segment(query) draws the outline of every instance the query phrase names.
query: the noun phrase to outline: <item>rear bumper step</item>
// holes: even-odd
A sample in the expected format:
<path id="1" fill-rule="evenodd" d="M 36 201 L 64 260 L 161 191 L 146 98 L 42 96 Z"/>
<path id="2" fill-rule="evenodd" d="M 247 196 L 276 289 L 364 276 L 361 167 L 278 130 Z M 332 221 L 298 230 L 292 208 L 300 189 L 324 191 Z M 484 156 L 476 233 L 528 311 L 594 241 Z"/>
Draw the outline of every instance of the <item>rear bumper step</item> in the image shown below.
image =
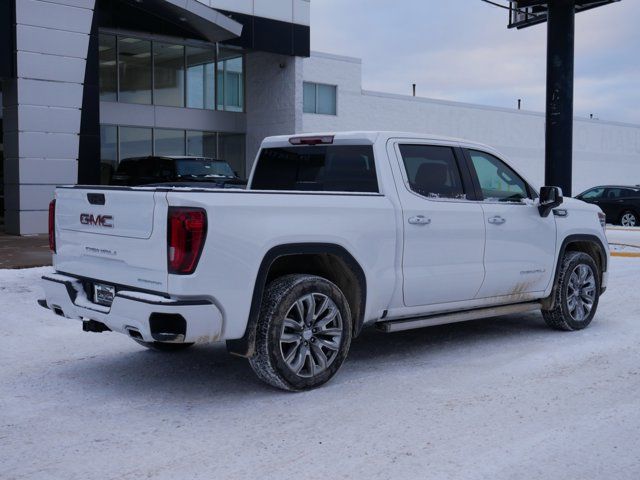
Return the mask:
<path id="1" fill-rule="evenodd" d="M 422 317 L 397 320 L 391 320 L 377 323 L 376 328 L 388 333 L 403 331 L 445 324 L 474 320 L 510 314 L 521 313 L 541 309 L 540 301 L 523 303 L 486 308 Z"/>
<path id="2" fill-rule="evenodd" d="M 40 305 L 54 311 L 57 315 L 82 321 L 84 330 L 93 332 L 110 330 L 130 336 L 132 331 L 137 332 L 136 338 L 146 342 L 189 343 L 210 343 L 221 339 L 223 321 L 221 312 L 211 300 L 168 298 L 158 295 L 133 291 L 118 291 L 110 307 L 93 303 L 87 296 L 80 279 L 56 273 L 42 277 L 46 299 L 37 301 Z"/>

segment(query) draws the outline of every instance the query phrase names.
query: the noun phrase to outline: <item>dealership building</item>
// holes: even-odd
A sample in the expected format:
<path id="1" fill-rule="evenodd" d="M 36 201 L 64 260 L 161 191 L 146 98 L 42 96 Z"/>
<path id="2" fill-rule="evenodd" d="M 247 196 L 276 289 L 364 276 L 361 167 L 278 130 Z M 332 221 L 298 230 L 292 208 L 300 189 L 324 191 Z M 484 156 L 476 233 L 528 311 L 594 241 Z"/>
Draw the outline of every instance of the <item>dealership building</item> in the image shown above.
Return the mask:
<path id="1" fill-rule="evenodd" d="M 542 183 L 544 163 L 544 114 L 373 92 L 362 89 L 362 65 L 358 59 L 310 51 L 310 0 L 3 0 L 0 5 L 0 93 L 2 97 L 0 149 L 3 177 L 0 183 L 0 228 L 11 234 L 41 233 L 47 229 L 47 207 L 56 184 L 106 184 L 121 159 L 149 155 L 188 155 L 214 157 L 227 160 L 240 176 L 247 176 L 263 137 L 271 135 L 319 131 L 356 130 L 404 130 L 468 138 L 494 146 L 535 182 Z M 575 118 L 574 189 L 579 190 L 595 183 L 640 183 L 640 126 Z"/>

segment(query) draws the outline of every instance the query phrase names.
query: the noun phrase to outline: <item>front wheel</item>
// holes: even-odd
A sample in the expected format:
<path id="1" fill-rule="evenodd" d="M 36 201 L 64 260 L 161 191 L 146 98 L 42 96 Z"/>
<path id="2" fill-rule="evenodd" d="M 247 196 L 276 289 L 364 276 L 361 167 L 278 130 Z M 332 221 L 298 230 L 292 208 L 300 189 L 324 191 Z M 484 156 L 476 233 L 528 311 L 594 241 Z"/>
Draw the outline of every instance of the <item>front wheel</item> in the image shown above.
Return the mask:
<path id="1" fill-rule="evenodd" d="M 629 227 L 635 227 L 639 225 L 639 220 L 637 216 L 634 212 L 629 211 L 625 211 L 622 215 L 621 217 L 621 221 L 620 222 L 622 226 Z"/>
<path id="2" fill-rule="evenodd" d="M 351 313 L 346 298 L 337 286 L 324 278 L 310 275 L 287 275 L 273 281 L 266 289 L 257 326 L 255 353 L 249 360 L 254 371 L 261 380 L 275 387 L 290 391 L 299 391 L 315 388 L 325 383 L 334 376 L 346 358 L 351 343 L 352 331 Z"/>
<path id="3" fill-rule="evenodd" d="M 590 324 L 596 312 L 600 294 L 600 273 L 594 259 L 590 256 L 581 252 L 567 252 L 563 259 L 558 278 L 558 282 L 554 291 L 554 305 L 553 309 L 542 311 L 544 319 L 549 326 L 556 329 L 570 331 L 584 329 Z"/>

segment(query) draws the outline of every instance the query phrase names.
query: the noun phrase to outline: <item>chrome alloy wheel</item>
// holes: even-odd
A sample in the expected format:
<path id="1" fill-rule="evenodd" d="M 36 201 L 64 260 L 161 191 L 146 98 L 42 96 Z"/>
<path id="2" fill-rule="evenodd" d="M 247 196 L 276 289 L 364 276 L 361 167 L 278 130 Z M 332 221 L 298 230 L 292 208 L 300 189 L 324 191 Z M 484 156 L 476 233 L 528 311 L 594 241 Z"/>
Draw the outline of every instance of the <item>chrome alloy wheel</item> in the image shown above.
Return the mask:
<path id="1" fill-rule="evenodd" d="M 298 376 L 308 378 L 320 374 L 330 366 L 338 355 L 343 335 L 343 320 L 337 305 L 328 296 L 318 293 L 311 293 L 303 296 L 296 300 L 287 312 L 283 323 L 279 342 L 282 357 L 290 370 Z"/>
<path id="2" fill-rule="evenodd" d="M 594 273 L 590 265 L 580 264 L 575 267 L 570 276 L 568 284 L 567 298 L 566 300 L 568 310 L 573 320 L 580 322 L 586 319 L 589 315 L 593 307 L 596 297 L 596 281 Z"/>
<path id="3" fill-rule="evenodd" d="M 622 217 L 621 222 L 622 226 L 629 227 L 633 227 L 637 226 L 637 221 L 636 216 L 632 213 L 630 212 L 626 212 Z"/>

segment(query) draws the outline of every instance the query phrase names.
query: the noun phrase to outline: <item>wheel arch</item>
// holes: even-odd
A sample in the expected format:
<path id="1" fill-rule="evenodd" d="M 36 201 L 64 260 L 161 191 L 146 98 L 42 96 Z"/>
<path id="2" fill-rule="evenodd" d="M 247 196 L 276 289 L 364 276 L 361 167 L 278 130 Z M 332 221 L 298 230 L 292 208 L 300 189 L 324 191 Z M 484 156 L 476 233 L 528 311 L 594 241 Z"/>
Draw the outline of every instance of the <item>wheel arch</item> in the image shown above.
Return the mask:
<path id="1" fill-rule="evenodd" d="M 248 321 L 243 337 L 236 340 L 226 340 L 227 350 L 232 354 L 244 357 L 250 357 L 255 350 L 256 328 L 261 307 L 264 291 L 269 282 L 281 276 L 294 273 L 319 275 L 336 284 L 346 297 L 353 316 L 353 337 L 358 336 L 362 329 L 365 314 L 367 287 L 366 277 L 363 269 L 347 249 L 337 244 L 323 243 L 297 243 L 279 245 L 270 249 L 265 255 L 260 265 L 254 287 Z"/>
<path id="2" fill-rule="evenodd" d="M 608 267 L 606 249 L 598 236 L 586 234 L 575 234 L 566 237 L 561 245 L 556 263 L 551 294 L 543 300 L 543 308 L 553 308 L 553 298 L 554 300 L 563 259 L 566 252 L 571 251 L 582 252 L 587 254 L 593 258 L 599 270 L 600 280 L 602 284 L 603 275 L 607 270 Z"/>

